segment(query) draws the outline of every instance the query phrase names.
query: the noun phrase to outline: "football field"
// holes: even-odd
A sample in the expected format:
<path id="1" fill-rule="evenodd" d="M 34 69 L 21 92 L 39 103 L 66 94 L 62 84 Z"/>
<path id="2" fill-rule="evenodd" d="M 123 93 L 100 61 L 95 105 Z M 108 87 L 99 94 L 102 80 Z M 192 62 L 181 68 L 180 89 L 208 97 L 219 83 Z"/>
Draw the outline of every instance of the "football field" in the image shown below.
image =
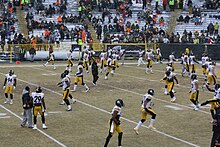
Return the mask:
<path id="1" fill-rule="evenodd" d="M 77 100 L 76 104 L 72 104 L 73 111 L 67 112 L 65 105 L 58 105 L 62 100 L 62 89 L 55 84 L 61 81 L 60 74 L 65 70 L 66 62 L 58 62 L 56 71 L 52 66 L 43 67 L 43 62 L 37 62 L 33 63 L 25 62 L 18 65 L 12 64 L 0 64 L 0 86 L 3 87 L 4 79 L 4 75 L 12 68 L 17 76 L 17 87 L 14 94 L 14 105 L 4 104 L 4 91 L 1 92 L 0 105 L 0 126 L 1 132 L 0 134 L 1 142 L 0 146 L 20 147 L 31 147 L 40 146 L 53 147 L 57 146 L 80 147 L 102 147 L 108 134 L 108 121 L 111 117 L 110 113 L 115 104 L 115 100 L 119 98 L 123 99 L 125 106 L 123 109 L 121 120 L 121 126 L 124 133 L 122 143 L 124 147 L 183 147 L 198 146 L 205 147 L 209 146 L 212 135 L 212 131 L 211 116 L 209 110 L 209 106 L 202 107 L 199 111 L 194 111 L 192 104 L 189 99 L 189 92 L 191 85 L 189 77 L 181 77 L 181 64 L 175 63 L 175 70 L 180 86 L 174 86 L 175 94 L 177 99 L 175 103 L 170 103 L 170 96 L 164 94 L 164 83 L 159 80 L 164 77 L 166 64 L 153 64 L 153 74 L 146 74 L 144 65 L 139 67 L 134 63 L 137 61 L 127 61 L 130 63 L 117 68 L 114 76 L 109 75 L 108 80 L 104 80 L 105 73 L 100 74 L 97 86 L 92 85 L 92 80 L 91 69 L 89 74 L 84 73 L 84 82 L 88 85 L 90 89 L 88 93 L 82 92 L 86 89 L 78 83 L 77 92 L 70 92 Z M 22 91 L 25 86 L 30 86 L 31 91 L 35 91 L 36 86 L 41 86 L 45 94 L 46 108 L 46 124 L 49 128 L 43 131 L 40 116 L 38 114 L 38 130 L 34 130 L 27 128 L 21 128 L 20 125 L 23 111 L 21 97 Z M 141 117 L 140 109 L 142 97 L 147 91 L 149 87 L 155 90 L 155 98 L 153 109 L 157 114 L 155 125 L 156 130 L 147 129 L 151 118 L 148 116 L 147 120 L 140 129 L 140 134 L 136 135 L 133 129 L 137 124 Z M 201 65 L 197 65 L 197 70 L 199 77 L 200 89 L 199 102 L 203 102 L 207 99 L 212 98 L 214 94 L 207 91 L 209 90 L 202 91 L 201 87 L 203 82 L 201 69 Z M 117 132 L 115 132 L 109 144 L 109 147 L 117 147 Z M 73 84 L 77 61 L 71 73 L 71 79 Z M 217 67 L 217 76 L 220 72 L 219 67 Z"/>

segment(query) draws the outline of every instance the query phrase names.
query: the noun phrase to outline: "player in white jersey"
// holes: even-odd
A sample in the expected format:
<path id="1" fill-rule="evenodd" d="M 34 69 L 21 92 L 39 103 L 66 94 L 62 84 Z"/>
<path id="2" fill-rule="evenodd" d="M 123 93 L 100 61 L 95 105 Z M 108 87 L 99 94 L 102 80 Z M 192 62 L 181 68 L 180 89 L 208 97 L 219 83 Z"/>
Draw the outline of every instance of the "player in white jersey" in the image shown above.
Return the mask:
<path id="1" fill-rule="evenodd" d="M 68 51 L 67 54 L 67 63 L 66 70 L 67 70 L 71 72 L 72 71 L 73 63 L 72 58 L 72 54 L 73 50 L 72 49 Z"/>
<path id="2" fill-rule="evenodd" d="M 142 100 L 141 109 L 141 119 L 138 123 L 136 127 L 134 129 L 135 132 L 138 136 L 139 132 L 140 131 L 138 131 L 141 125 L 146 121 L 148 113 L 150 116 L 151 114 L 151 119 L 150 123 L 148 127 L 152 129 L 156 129 L 153 126 L 154 123 L 156 118 L 156 114 L 152 108 L 154 99 L 154 91 L 153 89 L 149 89 L 147 93 L 143 96 Z"/>
<path id="3" fill-rule="evenodd" d="M 207 84 L 206 86 L 209 91 L 214 93 L 214 97 L 209 99 L 206 101 L 202 103 L 201 102 L 201 106 L 204 106 L 208 104 L 211 104 L 210 109 L 211 115 L 214 120 L 215 110 L 216 105 L 220 106 L 220 84 L 216 84 L 214 89 L 209 88 L 209 87 Z"/>
<path id="4" fill-rule="evenodd" d="M 198 83 L 197 76 L 194 72 L 191 76 L 191 88 L 189 92 L 190 94 L 190 98 L 189 96 L 190 101 L 194 104 L 194 109 L 195 111 L 198 110 L 199 106 L 198 95 L 199 97 L 199 87 Z"/>
<path id="5" fill-rule="evenodd" d="M 4 102 L 6 105 L 9 101 L 8 96 L 8 92 L 10 95 L 10 104 L 13 104 L 13 92 L 16 88 L 17 80 L 16 81 L 17 76 L 15 75 L 13 70 L 9 70 L 9 73 L 5 75 L 5 78 L 3 88 L 5 95 L 6 101 Z"/>
<path id="6" fill-rule="evenodd" d="M 117 51 L 113 51 L 112 58 L 112 63 L 113 67 L 111 71 L 111 74 L 114 74 L 115 72 L 116 66 L 118 69 L 119 65 L 118 63 L 119 57 L 118 52 Z"/>
<path id="7" fill-rule="evenodd" d="M 74 86 L 73 91 L 76 91 L 76 88 L 79 81 L 80 83 L 80 84 L 84 86 L 86 90 L 84 91 L 87 92 L 89 91 L 89 87 L 84 83 L 83 76 L 83 62 L 80 61 L 78 64 L 77 69 L 77 71 L 75 75 Z"/>
<path id="8" fill-rule="evenodd" d="M 190 64 L 192 68 L 191 73 L 196 73 L 196 67 L 195 63 L 199 64 L 199 63 L 196 59 L 194 54 L 193 53 L 192 51 L 189 57 L 190 59 Z"/>
<path id="9" fill-rule="evenodd" d="M 33 129 L 37 129 L 37 118 L 38 112 L 41 116 L 42 124 L 42 126 L 43 129 L 47 129 L 47 126 L 45 124 L 45 119 L 44 112 L 46 111 L 46 107 L 44 99 L 44 93 L 42 91 L 41 87 L 37 87 L 36 90 L 36 92 L 32 92 L 33 103 L 33 107 L 34 121 L 34 125 Z"/>
<path id="10" fill-rule="evenodd" d="M 64 73 L 61 74 L 61 80 L 62 78 L 61 82 L 60 82 L 56 84 L 60 87 L 62 87 L 63 93 L 63 100 L 67 106 L 67 110 L 65 111 L 71 111 L 72 109 L 72 108 L 68 99 L 68 98 L 70 94 L 70 78 L 68 78 L 68 76 Z"/>
<path id="11" fill-rule="evenodd" d="M 156 51 L 157 59 L 157 63 L 162 63 L 162 56 L 161 51 L 159 47 L 157 47 Z"/>
<path id="12" fill-rule="evenodd" d="M 216 62 L 213 61 L 208 67 L 207 70 L 208 71 L 207 82 L 208 85 L 215 85 L 217 80 L 216 76 L 217 78 L 216 73 Z"/>
<path id="13" fill-rule="evenodd" d="M 169 93 L 171 98 L 171 102 L 175 102 L 176 98 L 174 94 L 173 87 L 174 89 L 174 79 L 176 82 L 178 87 L 178 84 L 179 86 L 178 81 L 175 75 L 177 75 L 171 71 L 166 71 L 164 78 L 160 80 L 160 82 L 165 81 L 167 85 L 167 87 L 168 93 Z"/>
<path id="14" fill-rule="evenodd" d="M 145 54 L 146 60 L 147 62 L 146 67 L 147 65 L 146 70 L 146 72 L 147 74 L 149 69 L 151 73 L 153 73 L 152 68 L 153 57 L 153 53 L 152 50 L 148 49 L 147 50 Z"/>
<path id="15" fill-rule="evenodd" d="M 140 66 L 141 64 L 145 64 L 145 61 L 144 63 L 143 58 L 145 53 L 144 50 L 139 49 L 139 53 L 138 51 L 139 57 L 137 66 Z"/>
<path id="16" fill-rule="evenodd" d="M 114 62 L 112 60 L 112 56 L 109 56 L 107 62 L 107 71 L 104 79 L 107 80 L 108 78 L 108 76 L 111 71 L 114 67 L 115 66 L 111 63 Z M 114 74 L 113 72 L 112 75 Z"/>
<path id="17" fill-rule="evenodd" d="M 203 56 L 201 60 L 202 60 L 202 70 L 205 82 L 207 81 L 207 62 L 209 62 L 209 58 L 207 54 L 203 54 Z"/>
<path id="18" fill-rule="evenodd" d="M 120 49 L 119 52 L 119 57 L 121 60 L 121 65 L 124 65 L 125 53 L 126 53 L 125 49 Z"/>
<path id="19" fill-rule="evenodd" d="M 176 61 L 175 57 L 173 52 L 169 55 L 168 62 L 171 63 L 172 69 L 173 72 L 174 70 L 174 61 Z"/>
<path id="20" fill-rule="evenodd" d="M 169 93 L 167 88 L 168 88 L 167 84 L 168 82 L 169 81 L 165 80 L 164 93 L 164 94 L 168 95 Z M 168 71 L 172 72 L 172 64 L 168 63 L 167 62 L 166 71 Z"/>
<path id="21" fill-rule="evenodd" d="M 99 56 L 101 60 L 100 73 L 102 73 L 104 67 L 104 73 L 106 71 L 107 67 L 107 52 L 104 50 L 103 50 L 100 55 L 101 56 Z"/>
<path id="22" fill-rule="evenodd" d="M 50 61 L 53 66 L 54 70 L 56 69 L 55 62 L 55 58 L 53 50 L 51 50 L 53 49 L 49 50 L 49 57 L 48 61 L 44 64 L 42 65 L 47 66 Z"/>
<path id="23" fill-rule="evenodd" d="M 183 63 L 185 67 L 185 72 L 184 70 L 183 74 L 186 73 L 189 77 L 190 75 L 189 67 L 190 61 L 189 57 L 187 53 L 184 53 L 183 59 Z"/>
<path id="24" fill-rule="evenodd" d="M 86 70 L 86 73 L 89 73 L 88 69 L 89 65 L 89 54 L 88 50 L 85 50 L 83 58 L 83 65 Z"/>
<path id="25" fill-rule="evenodd" d="M 122 147 L 122 137 L 123 133 L 122 129 L 120 125 L 120 118 L 122 110 L 122 108 L 124 105 L 123 101 L 120 99 L 119 99 L 115 101 L 115 105 L 112 110 L 111 115 L 112 113 L 112 116 L 108 123 L 109 128 L 107 129 L 109 129 L 109 133 L 107 137 L 105 142 L 104 147 L 107 147 L 109 142 L 115 131 L 119 132 L 118 133 L 118 147 Z"/>
<path id="26" fill-rule="evenodd" d="M 184 74 L 184 73 L 186 69 L 185 70 L 184 59 L 184 53 L 182 53 L 181 59 L 181 63 L 179 64 L 182 64 L 182 72 L 181 73 L 183 78 Z"/>

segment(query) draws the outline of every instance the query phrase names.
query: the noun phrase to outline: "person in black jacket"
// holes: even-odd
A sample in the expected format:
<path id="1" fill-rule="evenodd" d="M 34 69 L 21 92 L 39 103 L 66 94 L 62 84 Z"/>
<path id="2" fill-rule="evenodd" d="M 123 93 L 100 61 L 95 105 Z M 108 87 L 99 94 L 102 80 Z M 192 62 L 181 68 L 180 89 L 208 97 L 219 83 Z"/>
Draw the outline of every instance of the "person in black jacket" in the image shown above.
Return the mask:
<path id="1" fill-rule="evenodd" d="M 22 102 L 24 111 L 23 114 L 23 119 L 21 125 L 21 127 L 25 127 L 26 123 L 28 123 L 28 128 L 33 128 L 32 123 L 32 114 L 33 100 L 31 96 L 30 95 L 30 88 L 27 86 L 26 86 L 22 93 Z"/>
<path id="2" fill-rule="evenodd" d="M 93 85 L 96 85 L 96 83 L 99 77 L 98 74 L 98 66 L 96 61 L 94 60 L 93 59 L 92 68 L 93 81 Z"/>

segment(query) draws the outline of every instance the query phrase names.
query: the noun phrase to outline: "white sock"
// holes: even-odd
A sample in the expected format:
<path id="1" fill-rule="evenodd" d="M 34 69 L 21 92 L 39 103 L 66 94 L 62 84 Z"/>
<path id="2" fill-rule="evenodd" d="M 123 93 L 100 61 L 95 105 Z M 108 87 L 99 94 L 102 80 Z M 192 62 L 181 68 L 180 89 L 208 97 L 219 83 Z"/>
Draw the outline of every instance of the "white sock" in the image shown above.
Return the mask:
<path id="1" fill-rule="evenodd" d="M 85 83 L 84 86 L 86 89 L 89 89 L 87 85 Z"/>
<path id="2" fill-rule="evenodd" d="M 151 119 L 151 121 L 149 127 L 152 126 L 153 126 L 153 125 L 155 121 L 155 119 Z"/>
<path id="3" fill-rule="evenodd" d="M 49 63 L 47 62 L 44 64 L 47 65 Z"/>
<path id="4" fill-rule="evenodd" d="M 75 92 L 77 85 L 74 84 L 74 89 L 73 89 Z"/>
<path id="5" fill-rule="evenodd" d="M 140 120 L 135 128 L 138 129 L 139 129 L 139 127 L 143 124 Z"/>

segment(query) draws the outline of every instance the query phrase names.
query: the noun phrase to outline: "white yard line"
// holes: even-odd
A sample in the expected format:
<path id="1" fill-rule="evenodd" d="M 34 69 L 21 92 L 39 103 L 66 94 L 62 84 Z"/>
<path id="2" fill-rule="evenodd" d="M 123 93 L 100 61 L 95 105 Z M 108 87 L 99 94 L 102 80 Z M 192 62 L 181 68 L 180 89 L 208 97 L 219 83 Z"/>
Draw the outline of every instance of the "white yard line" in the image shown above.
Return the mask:
<path id="1" fill-rule="evenodd" d="M 190 142 L 186 141 L 176 137 L 160 131 L 158 130 L 152 130 L 157 133 L 173 139 L 184 143 L 195 147 L 199 147 L 199 145 L 194 144 Z M 100 108 L 89 104 L 79 100 L 77 100 L 77 102 L 87 106 L 95 109 L 105 113 L 110 114 L 110 112 L 106 110 Z M 42 86 L 44 89 L 56 94 L 62 96 L 62 94 L 58 92 L 52 90 Z M 137 125 L 137 122 L 135 122 L 131 120 L 124 117 L 121 117 L 121 119 L 126 120 L 126 121 Z M 24 80 L 18 79 L 21 81 L 28 84 L 35 86 L 37 86 L 37 84 L 34 84 Z M 116 89 L 117 89 L 130 92 L 128 90 L 123 89 L 112 86 L 107 85 L 103 84 L 101 85 L 103 85 L 115 88 Z M 53 72 L 54 71 L 49 71 L 45 69 L 39 69 L 41 70 L 49 72 Z M 140 95 L 144 96 L 143 95 L 135 92 L 131 92 L 131 93 L 137 94 Z M 148 128 L 147 126 L 143 125 L 142 126 L 142 127 L 147 128 Z M 170 102 L 168 102 L 171 104 L 174 104 Z M 188 108 L 192 109 L 191 107 Z M 163 101 L 166 102 L 168 101 Z"/>
<path id="2" fill-rule="evenodd" d="M 37 128 L 37 132 L 38 130 L 39 132 L 47 137 L 59 145 L 63 147 L 66 147 L 66 145 L 65 145 L 56 139 L 46 133 L 41 130 Z M 10 113 L 19 119 L 22 120 L 22 118 L 13 112 L 2 105 L 0 103 L 0 107 L 2 107 L 2 108 Z"/>

